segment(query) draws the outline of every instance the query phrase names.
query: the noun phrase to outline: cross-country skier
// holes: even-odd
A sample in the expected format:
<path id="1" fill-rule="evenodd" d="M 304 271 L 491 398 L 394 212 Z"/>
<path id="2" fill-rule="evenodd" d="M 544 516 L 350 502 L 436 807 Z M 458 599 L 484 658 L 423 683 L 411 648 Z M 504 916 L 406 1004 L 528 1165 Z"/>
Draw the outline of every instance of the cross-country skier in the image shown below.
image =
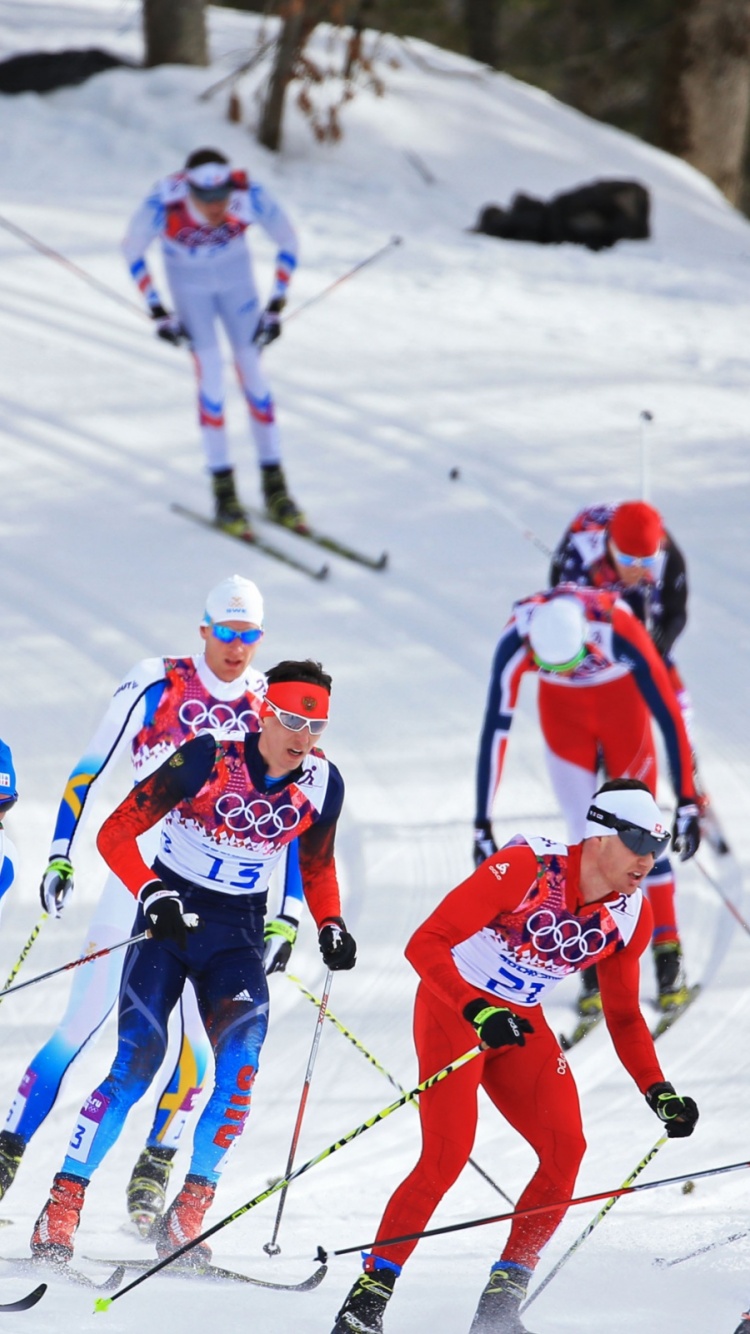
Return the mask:
<path id="1" fill-rule="evenodd" d="M 263 966 L 263 925 L 269 878 L 287 843 L 297 838 L 304 895 L 317 925 L 322 958 L 329 969 L 353 968 L 357 949 L 342 920 L 334 856 L 335 832 L 344 794 L 339 770 L 313 745 L 327 724 L 331 677 L 311 661 L 281 663 L 267 674 L 267 692 L 260 710 L 260 730 L 223 740 L 208 731 L 185 744 L 153 774 L 138 785 L 101 827 L 98 849 L 138 902 L 133 932 L 151 931 L 151 939 L 128 948 L 119 1002 L 118 1049 L 110 1072 L 81 1108 L 63 1164 L 32 1234 L 32 1254 L 55 1263 L 70 1258 L 88 1181 L 120 1133 L 127 1113 L 147 1088 L 164 1057 L 167 1021 L 189 978 L 215 1058 L 214 1088 L 195 1129 L 190 1169 L 180 1192 L 154 1229 L 161 1256 L 199 1235 L 231 1146 L 244 1129 L 268 1020 L 268 988 Z M 139 853 L 137 838 L 162 820 L 159 853 L 151 868 Z M 197 1262 L 211 1256 L 203 1245 L 190 1254 Z"/>
<path id="2" fill-rule="evenodd" d="M 571 840 L 579 839 L 600 766 L 609 776 L 642 778 L 655 795 L 658 769 L 650 719 L 654 717 L 661 730 L 677 804 L 673 845 L 684 861 L 696 852 L 700 839 L 699 814 L 689 738 L 664 663 L 637 617 L 614 593 L 566 584 L 517 602 L 495 650 L 478 758 L 474 864 L 495 851 L 491 815 L 522 677 L 531 670 L 539 675 L 538 708 L 550 779 L 566 819 Z M 666 846 L 648 877 L 648 892 L 656 924 L 653 945 L 660 1006 L 667 1010 L 684 1003 L 688 996 L 673 911 L 674 877 Z"/>
<path id="3" fill-rule="evenodd" d="M 81 831 L 92 787 L 117 759 L 129 751 L 134 781 L 144 779 L 187 739 L 211 730 L 256 730 L 266 679 L 251 665 L 263 633 L 263 600 L 255 583 L 235 574 L 215 586 L 207 596 L 201 632 L 204 652 L 199 656 L 147 659 L 137 664 L 117 688 L 105 716 L 68 779 L 57 816 L 48 865 L 39 890 L 45 911 L 59 917 L 74 888 L 74 843 Z M 0 1135 L 0 1197 L 10 1188 L 26 1147 L 55 1104 L 64 1075 L 91 1037 L 100 1029 L 117 999 L 124 954 L 115 953 L 77 970 L 67 1009 L 57 1028 L 26 1069 Z M 191 986 L 185 992 L 177 1022 L 151 1129 L 127 1186 L 128 1213 L 138 1230 L 146 1235 L 164 1208 L 166 1185 L 181 1135 L 204 1082 L 209 1050 Z M 129 937 L 133 917 L 133 898 L 114 873 L 107 880 L 87 932 L 85 953 L 101 949 Z M 279 916 L 268 924 L 268 971 L 280 966 L 279 951 L 288 952 L 294 939 L 301 906 L 301 890 L 295 857 L 290 858 L 284 899 Z M 154 834 L 146 844 L 155 855 L 159 840 Z"/>
<path id="4" fill-rule="evenodd" d="M 0 740 L 0 911 L 7 892 L 13 884 L 16 872 L 17 858 L 16 848 L 5 831 L 3 822 L 14 806 L 18 797 L 16 778 L 11 749 L 4 741 Z"/>
<path id="5" fill-rule="evenodd" d="M 156 323 L 157 336 L 175 344 L 187 341 L 192 352 L 198 384 L 198 408 L 202 445 L 212 482 L 217 523 L 235 533 L 249 529 L 247 517 L 237 495 L 225 428 L 222 355 L 216 325 L 224 327 L 250 415 L 250 424 L 260 466 L 263 495 L 269 517 L 290 527 L 305 526 L 302 514 L 288 492 L 281 464 L 280 441 L 273 398 L 261 361 L 261 348 L 279 336 L 289 281 L 297 263 L 298 240 L 290 219 L 265 187 L 240 170 L 233 169 L 225 156 L 214 148 L 192 151 L 183 169 L 158 182 L 131 219 L 123 244 L 126 261 Z M 265 307 L 260 304 L 245 233 L 257 223 L 277 246 L 273 284 Z M 158 237 L 175 314 L 166 311 L 146 263 L 146 251 Z"/>
<path id="6" fill-rule="evenodd" d="M 539 1165 L 518 1201 L 518 1210 L 550 1205 L 549 1211 L 516 1218 L 500 1258 L 492 1267 L 471 1326 L 471 1334 L 525 1334 L 518 1312 L 541 1251 L 563 1219 L 585 1149 L 578 1095 L 572 1073 L 541 1007 L 558 981 L 597 960 L 605 1017 L 619 1059 L 672 1138 L 691 1135 L 699 1114 L 693 1098 L 679 1096 L 665 1078 L 648 1028 L 639 1009 L 639 960 L 651 937 L 651 911 L 640 885 L 670 839 L 660 810 L 644 782 L 620 779 L 606 782 L 592 798 L 582 830 L 582 840 L 568 847 L 548 838 L 516 836 L 451 892 L 413 935 L 404 952 L 421 979 L 415 1002 L 414 1027 L 420 1082 L 465 1052 L 479 1038 L 484 1052 L 419 1097 L 423 1147 L 418 1162 L 387 1203 L 371 1253 L 337 1317 L 333 1334 L 380 1334 L 385 1306 L 416 1240 L 385 1246 L 385 1240 L 421 1232 L 468 1160 L 476 1132 L 478 1087 L 482 1087 L 499 1112 L 530 1143 Z"/>
<path id="7" fill-rule="evenodd" d="M 553 555 L 550 570 L 550 584 L 554 587 L 563 582 L 616 591 L 644 624 L 667 669 L 692 746 L 692 702 L 673 658 L 673 646 L 687 624 L 688 583 L 685 556 L 664 525 L 660 512 L 644 501 L 631 500 L 587 507 L 578 513 L 565 531 Z M 678 975 L 681 951 L 673 893 L 667 880 L 652 901 L 657 936 L 661 938 L 662 949 L 657 964 L 664 986 L 669 987 Z M 579 1008 L 583 1015 L 597 1013 L 601 1008 L 595 968 L 583 972 Z M 705 801 L 695 774 L 699 810 Z"/>

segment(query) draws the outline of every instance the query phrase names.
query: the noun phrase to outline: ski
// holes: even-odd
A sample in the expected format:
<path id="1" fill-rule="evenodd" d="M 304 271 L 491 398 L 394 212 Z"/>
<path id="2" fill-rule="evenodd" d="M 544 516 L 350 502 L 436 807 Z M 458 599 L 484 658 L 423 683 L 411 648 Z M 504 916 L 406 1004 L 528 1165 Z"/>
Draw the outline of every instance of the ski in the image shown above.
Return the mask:
<path id="1" fill-rule="evenodd" d="M 327 1264 L 322 1264 L 306 1279 L 298 1283 L 284 1283 L 255 1277 L 209 1263 L 192 1264 L 176 1262 L 159 1272 L 165 1276 L 251 1284 L 268 1289 L 295 1292 L 311 1291 L 318 1287 L 327 1273 Z M 115 1261 L 94 1257 L 85 1257 L 93 1263 L 102 1264 L 117 1264 L 119 1268 L 144 1272 L 150 1269 L 157 1263 L 156 1259 L 122 1259 Z"/>
<path id="2" fill-rule="evenodd" d="M 573 1032 L 568 1036 L 563 1034 L 559 1035 L 559 1039 L 560 1045 L 563 1051 L 569 1051 L 580 1042 L 595 1028 L 599 1025 L 603 1018 L 603 1014 L 600 1010 L 597 1014 L 581 1018 Z"/>
<path id="3" fill-rule="evenodd" d="M 261 522 L 272 523 L 286 531 L 310 541 L 332 553 L 373 570 L 380 571 L 386 569 L 388 564 L 388 553 L 384 551 L 377 557 L 369 555 L 338 540 L 304 523 L 297 527 L 290 526 L 272 518 L 264 512 L 257 510 L 251 510 L 252 518 Z"/>
<path id="4" fill-rule="evenodd" d="M 711 1251 L 733 1243 L 750 1235 L 750 1229 L 743 1229 L 724 1238 L 707 1243 L 688 1253 L 675 1258 L 656 1257 L 653 1262 L 658 1267 L 665 1268 L 674 1266 Z"/>
<path id="5" fill-rule="evenodd" d="M 665 1012 L 651 1031 L 652 1038 L 655 1040 L 669 1030 L 676 1021 L 687 1009 L 700 992 L 701 988 L 700 984 L 694 984 L 689 990 L 685 1001 Z"/>
<path id="6" fill-rule="evenodd" d="M 61 1277 L 76 1285 L 104 1292 L 112 1291 L 120 1286 L 125 1272 L 124 1265 L 117 1266 L 112 1274 L 101 1284 L 67 1263 L 51 1263 L 32 1257 L 22 1257 L 18 1258 L 0 1257 L 0 1263 L 23 1272 L 31 1270 L 37 1273 L 42 1272 Z"/>
<path id="7" fill-rule="evenodd" d="M 322 580 L 328 577 L 329 571 L 328 565 L 313 567 L 266 541 L 250 530 L 236 534 L 228 531 L 206 515 L 175 502 L 170 507 L 173 512 L 215 532 L 221 533 L 233 540 L 255 548 L 262 553 L 315 580 Z"/>
<path id="8" fill-rule="evenodd" d="M 13 1302 L 7 1303 L 0 1303 L 0 1315 L 7 1313 L 22 1312 L 30 1309 L 38 1303 L 44 1295 L 47 1290 L 47 1284 L 42 1282 L 39 1286 L 25 1296 Z"/>

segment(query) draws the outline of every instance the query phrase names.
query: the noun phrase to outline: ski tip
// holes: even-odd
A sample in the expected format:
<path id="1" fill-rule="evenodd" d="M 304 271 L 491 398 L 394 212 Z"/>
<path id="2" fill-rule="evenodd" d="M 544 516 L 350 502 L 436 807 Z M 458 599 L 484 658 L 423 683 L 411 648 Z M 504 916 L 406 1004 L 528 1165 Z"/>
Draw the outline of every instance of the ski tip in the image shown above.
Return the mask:
<path id="1" fill-rule="evenodd" d="M 387 552 L 383 552 L 375 563 L 375 568 L 378 570 L 384 570 L 388 567 L 389 561 L 389 556 Z"/>
<path id="2" fill-rule="evenodd" d="M 321 581 L 328 579 L 330 574 L 330 567 L 328 564 L 324 564 L 315 572 L 314 577 L 316 580 Z"/>
<path id="3" fill-rule="evenodd" d="M 328 1260 L 328 1255 L 322 1246 L 319 1245 L 316 1253 L 315 1260 L 322 1265 L 326 1265 Z"/>
<path id="4" fill-rule="evenodd" d="M 109 1309 L 114 1299 L 110 1297 L 102 1297 L 96 1299 L 94 1305 L 94 1313 L 104 1313 Z"/>

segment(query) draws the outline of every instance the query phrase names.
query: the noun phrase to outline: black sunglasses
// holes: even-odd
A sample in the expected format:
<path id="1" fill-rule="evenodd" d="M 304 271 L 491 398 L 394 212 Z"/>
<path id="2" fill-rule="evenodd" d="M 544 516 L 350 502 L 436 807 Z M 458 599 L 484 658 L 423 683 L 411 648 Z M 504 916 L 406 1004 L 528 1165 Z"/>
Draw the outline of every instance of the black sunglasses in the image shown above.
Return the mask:
<path id="1" fill-rule="evenodd" d="M 669 830 L 660 835 L 651 832 L 640 826 L 620 818 L 592 804 L 587 812 L 587 819 L 615 830 L 622 841 L 628 849 L 637 855 L 656 854 L 665 850 L 665 846 L 669 838 Z"/>

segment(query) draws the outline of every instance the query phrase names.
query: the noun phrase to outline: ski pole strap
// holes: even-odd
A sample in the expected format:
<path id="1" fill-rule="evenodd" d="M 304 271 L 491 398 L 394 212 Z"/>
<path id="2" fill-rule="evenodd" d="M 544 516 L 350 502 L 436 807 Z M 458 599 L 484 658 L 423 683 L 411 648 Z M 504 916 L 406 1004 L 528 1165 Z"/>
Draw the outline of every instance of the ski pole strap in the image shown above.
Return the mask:
<path id="1" fill-rule="evenodd" d="M 504 1213 L 385 1239 L 377 1238 L 378 1248 L 469 1229 L 513 1220 L 519 1217 L 528 1216 L 569 1208 L 575 1205 L 603 1200 L 610 1196 L 614 1197 L 656 1189 L 686 1181 L 721 1175 L 738 1170 L 750 1168 L 750 1160 L 687 1173 L 646 1183 L 611 1189 L 544 1205 L 528 1206 Z M 369 1250 L 377 1243 L 373 1240 L 328 1252 L 328 1256 L 338 1256 Z"/>
<path id="2" fill-rule="evenodd" d="M 128 1284 L 118 1290 L 111 1298 L 99 1299 L 95 1308 L 99 1311 L 107 1309 L 111 1304 L 160 1271 L 180 1258 L 184 1254 L 248 1212 L 271 1196 L 287 1187 L 290 1183 L 341 1149 L 403 1106 L 446 1078 L 476 1057 L 483 1054 L 484 1049 L 478 1046 L 471 1049 L 445 1066 L 394 1102 L 381 1110 L 294 1170 L 285 1178 L 278 1181 L 193 1239 L 174 1250 L 171 1254 L 140 1274 Z"/>
<path id="3" fill-rule="evenodd" d="M 518 1310 L 524 1311 L 531 1305 L 575 1252 L 579 1248 L 617 1202 L 620 1194 L 614 1194 L 609 1198 L 575 1241 L 557 1262 L 549 1273 Z M 667 1143 L 668 1137 L 665 1133 L 657 1141 L 626 1179 L 620 1190 L 626 1189 L 642 1172 L 658 1152 Z"/>
<path id="4" fill-rule="evenodd" d="M 18 973 L 38 936 L 44 923 L 48 918 L 48 913 L 44 912 L 34 927 L 7 979 L 2 992 L 0 992 L 0 1001 L 6 990 L 11 989 L 11 984 Z"/>
<path id="5" fill-rule="evenodd" d="M 85 955 L 26 981 L 12 986 L 6 986 L 0 993 L 0 1001 L 7 995 L 36 984 L 67 970 L 92 962 L 115 951 L 150 938 L 150 931 L 144 932 L 102 949 Z"/>

